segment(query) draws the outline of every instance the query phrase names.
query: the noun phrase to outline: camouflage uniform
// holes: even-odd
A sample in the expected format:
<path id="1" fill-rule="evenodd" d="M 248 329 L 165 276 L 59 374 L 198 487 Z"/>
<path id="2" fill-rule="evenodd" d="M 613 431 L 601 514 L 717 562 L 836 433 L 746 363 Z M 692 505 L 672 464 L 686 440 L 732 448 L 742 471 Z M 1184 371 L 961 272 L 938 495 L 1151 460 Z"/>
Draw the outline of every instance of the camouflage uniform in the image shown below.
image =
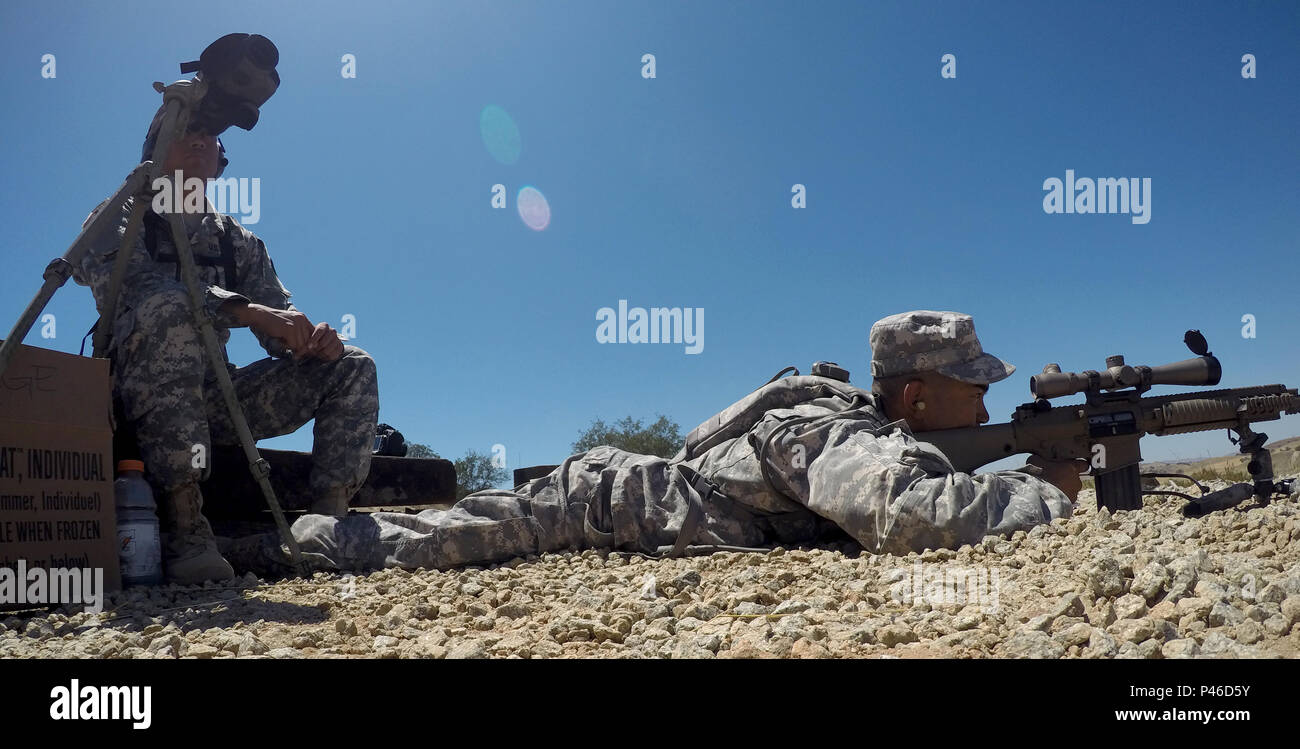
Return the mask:
<path id="1" fill-rule="evenodd" d="M 957 473 L 942 452 L 913 436 L 904 421 L 888 419 L 878 396 L 844 382 L 818 376 L 793 376 L 771 382 L 697 427 L 671 461 L 603 446 L 571 457 L 549 475 L 508 491 L 483 491 L 467 497 L 448 510 L 428 510 L 415 515 L 380 513 L 344 517 L 304 515 L 291 528 L 303 551 L 319 568 L 356 570 L 389 566 L 439 568 L 506 561 L 513 557 L 561 550 L 599 547 L 655 554 L 812 541 L 831 527 L 841 529 L 870 552 L 897 553 L 975 543 L 988 534 L 1006 534 L 1072 514 L 1072 504 L 1061 490 L 1041 479 L 1037 467 L 975 475 Z M 887 317 L 872 327 L 873 373 L 884 376 L 930 370 L 970 382 L 987 383 L 1008 377 L 1014 367 L 982 351 L 969 316 L 921 311 Z M 286 556 L 273 535 L 242 539 L 228 556 L 237 568 L 284 573 Z"/>
<path id="2" fill-rule="evenodd" d="M 194 468 L 193 445 L 203 445 L 210 456 L 213 444 L 237 444 L 237 438 L 191 312 L 189 296 L 181 279 L 168 225 L 150 210 L 145 212 L 145 223 L 154 223 L 155 255 L 149 252 L 142 229 L 122 285 L 112 331 L 115 393 L 136 430 L 139 449 L 155 487 L 164 492 L 206 477 L 209 468 Z M 378 411 L 377 378 L 374 361 L 361 349 L 349 345 L 336 362 L 267 358 L 240 369 L 226 362 L 253 436 L 259 439 L 290 433 L 315 417 L 311 487 L 317 496 L 332 491 L 356 492 L 368 473 Z M 261 240 L 228 216 L 210 213 L 184 216 L 207 310 L 223 348 L 237 322 L 219 308 L 232 298 L 283 310 L 293 308 Z M 73 276 L 78 283 L 91 287 L 100 310 L 105 307 L 109 278 L 133 202 L 124 204 L 117 230 L 100 235 Z M 221 260 L 220 239 L 228 231 L 234 250 L 233 280 Z M 286 357 L 281 340 L 257 336 L 272 357 Z"/>

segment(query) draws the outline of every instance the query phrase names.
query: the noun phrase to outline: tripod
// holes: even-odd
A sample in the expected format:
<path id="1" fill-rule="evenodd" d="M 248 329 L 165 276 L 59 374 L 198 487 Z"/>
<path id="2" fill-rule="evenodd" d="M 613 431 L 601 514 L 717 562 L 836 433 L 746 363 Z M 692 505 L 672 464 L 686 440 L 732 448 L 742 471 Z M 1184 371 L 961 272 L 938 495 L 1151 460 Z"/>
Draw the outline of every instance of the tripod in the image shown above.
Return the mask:
<path id="1" fill-rule="evenodd" d="M 135 197 L 110 277 L 107 298 L 94 334 L 93 356 L 105 358 L 122 283 L 151 197 L 151 186 L 161 169 L 172 142 L 187 132 L 192 112 L 197 112 L 209 87 L 200 75 L 191 80 L 180 80 L 168 86 L 156 81 L 153 86 L 163 97 L 165 112 L 151 158 L 135 167 L 112 197 L 94 213 L 64 255 L 51 261 L 43 273 L 44 284 L 0 346 L 0 377 L 4 373 L 22 341 L 54 294 L 67 280 L 89 251 L 93 239 L 115 226 L 127 199 Z M 188 293 L 192 315 L 200 332 L 203 345 L 250 469 L 264 496 L 294 567 L 303 575 L 308 572 L 269 480 L 270 466 L 260 455 L 240 405 L 211 320 L 203 304 L 203 294 L 199 287 L 195 261 L 181 213 L 173 211 L 164 215 L 172 235 L 182 280 Z"/>

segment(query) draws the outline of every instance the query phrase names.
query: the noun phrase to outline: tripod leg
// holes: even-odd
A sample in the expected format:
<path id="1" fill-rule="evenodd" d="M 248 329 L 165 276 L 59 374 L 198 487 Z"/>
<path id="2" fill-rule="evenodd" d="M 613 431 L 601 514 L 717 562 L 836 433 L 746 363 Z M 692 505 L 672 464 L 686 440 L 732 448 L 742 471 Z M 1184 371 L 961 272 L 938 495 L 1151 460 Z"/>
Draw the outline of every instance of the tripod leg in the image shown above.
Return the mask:
<path id="1" fill-rule="evenodd" d="M 60 257 L 50 262 L 43 274 L 44 282 L 40 290 L 21 315 L 9 335 L 0 346 L 0 375 L 2 375 L 17 349 L 55 292 L 66 283 L 73 271 L 73 267 L 66 258 Z"/>
<path id="2" fill-rule="evenodd" d="M 101 310 L 101 316 L 93 337 L 93 357 L 100 358 L 106 356 L 112 328 L 114 323 L 121 286 L 135 246 L 146 207 L 148 203 L 144 196 L 137 196 L 120 243 L 109 283 L 105 309 Z"/>
<path id="3" fill-rule="evenodd" d="M 150 162 L 145 162 L 134 169 L 117 191 L 86 224 L 63 256 L 52 261 L 43 273 L 44 283 L 40 290 L 16 322 L 10 333 L 0 346 L 0 376 L 2 376 L 17 349 L 56 291 L 63 286 L 90 249 L 91 240 L 120 220 L 121 205 L 131 196 L 141 193 L 148 180 Z"/>

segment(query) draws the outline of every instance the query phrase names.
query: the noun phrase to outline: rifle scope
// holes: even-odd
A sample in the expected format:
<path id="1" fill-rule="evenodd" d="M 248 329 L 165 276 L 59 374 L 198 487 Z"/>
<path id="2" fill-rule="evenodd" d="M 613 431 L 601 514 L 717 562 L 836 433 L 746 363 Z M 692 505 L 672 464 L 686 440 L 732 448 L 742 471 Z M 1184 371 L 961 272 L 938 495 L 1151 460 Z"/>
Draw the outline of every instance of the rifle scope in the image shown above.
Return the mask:
<path id="1" fill-rule="evenodd" d="M 1214 386 L 1221 382 L 1221 364 L 1208 350 L 1203 336 L 1197 331 L 1188 331 L 1184 340 L 1197 357 L 1154 367 L 1126 365 L 1122 355 L 1107 356 L 1105 371 L 1088 370 L 1081 373 L 1061 372 L 1058 364 L 1045 365 L 1043 372 L 1030 378 L 1030 390 L 1036 397 L 1047 399 L 1084 392 L 1093 393 L 1103 390 L 1116 390 L 1128 387 L 1136 387 L 1138 392 L 1144 392 L 1154 385 Z"/>

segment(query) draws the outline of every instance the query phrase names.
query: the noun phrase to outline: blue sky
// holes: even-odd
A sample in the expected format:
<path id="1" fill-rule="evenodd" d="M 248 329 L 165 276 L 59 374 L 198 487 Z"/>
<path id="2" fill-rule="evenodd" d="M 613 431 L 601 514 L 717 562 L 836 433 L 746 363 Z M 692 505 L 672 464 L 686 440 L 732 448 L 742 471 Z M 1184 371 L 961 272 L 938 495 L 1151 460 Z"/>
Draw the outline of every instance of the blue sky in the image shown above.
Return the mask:
<path id="1" fill-rule="evenodd" d="M 1029 399 L 1028 378 L 1049 361 L 1075 371 L 1102 367 L 1108 353 L 1151 365 L 1184 358 L 1183 330 L 1201 328 L 1224 365 L 1223 386 L 1300 382 L 1298 112 L 1300 6 L 1287 3 L 819 3 L 695 2 L 222 3 L 6 3 L 0 11 L 0 83 L 7 105 L 0 119 L 3 240 L 0 318 L 6 331 L 38 288 L 45 263 L 65 251 L 86 215 L 133 167 L 158 98 L 149 83 L 179 78 L 177 65 L 226 32 L 260 32 L 279 46 L 282 85 L 253 131 L 228 130 L 229 176 L 261 179 L 261 221 L 248 227 L 264 239 L 295 304 L 316 322 L 356 315 L 357 339 L 380 365 L 381 419 L 449 457 L 504 444 L 508 467 L 559 462 L 591 419 L 668 415 L 686 431 L 788 366 L 833 359 L 869 386 L 867 332 L 878 317 L 916 308 L 970 312 L 986 348 L 1020 367 L 985 400 L 995 422 Z M 1043 212 L 1043 181 L 1071 169 L 1080 177 L 1151 178 L 1151 222 L 1136 226 L 1127 215 L 1050 215 Z M 630 306 L 704 308 L 704 349 L 691 356 L 682 344 L 599 344 L 595 338 L 597 309 Z M 26 341 L 74 353 L 94 317 L 90 291 L 70 283 L 47 308 L 57 319 L 57 338 Z M 1220 433 L 1143 440 L 1148 459 L 1225 454 L 1232 448 Z M 493 158 L 480 131 L 481 112 L 499 106 L 519 128 L 519 156 L 511 165 Z M 550 226 L 535 232 L 520 219 L 514 196 L 533 185 L 550 203 Z M 240 364 L 262 356 L 250 333 L 236 330 L 229 353 Z M 309 450 L 311 434 L 305 429 L 264 445 Z M 1274 438 L 1300 434 L 1300 417 L 1264 427 Z M 956 55 L 956 79 L 939 76 L 944 54 Z M 505 185 L 508 208 L 491 207 L 493 184 Z M 795 183 L 806 185 L 806 209 L 790 206 Z M 1246 53 L 1256 55 L 1257 79 L 1240 75 Z M 342 77 L 343 54 L 356 55 L 356 78 Z M 56 57 L 56 78 L 40 76 L 46 53 Z M 655 55 L 656 78 L 641 77 L 646 53 Z M 1256 338 L 1241 336 L 1246 314 L 1256 316 Z"/>

